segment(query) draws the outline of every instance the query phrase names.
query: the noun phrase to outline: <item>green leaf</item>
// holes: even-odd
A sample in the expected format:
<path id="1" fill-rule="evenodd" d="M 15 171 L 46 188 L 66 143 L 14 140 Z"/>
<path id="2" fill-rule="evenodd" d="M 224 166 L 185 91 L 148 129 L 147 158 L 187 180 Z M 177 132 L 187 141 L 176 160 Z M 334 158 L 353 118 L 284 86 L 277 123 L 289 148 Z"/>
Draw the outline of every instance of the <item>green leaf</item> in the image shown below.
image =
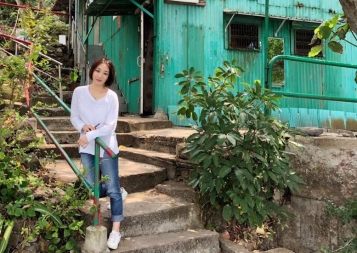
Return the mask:
<path id="1" fill-rule="evenodd" d="M 12 232 L 14 225 L 14 220 L 13 220 L 9 222 L 8 226 L 7 226 L 1 241 L 0 242 L 0 253 L 4 253 L 6 249 Z"/>
<path id="2" fill-rule="evenodd" d="M 278 183 L 278 181 L 276 175 L 270 171 L 267 172 L 269 176 L 274 182 Z"/>
<path id="3" fill-rule="evenodd" d="M 234 148 L 236 145 L 236 141 L 235 137 L 230 134 L 227 134 L 227 138 L 228 140 L 232 145 Z"/>
<path id="4" fill-rule="evenodd" d="M 219 134 L 218 136 L 217 145 L 221 146 L 226 140 L 227 138 L 228 137 L 224 134 Z"/>
<path id="5" fill-rule="evenodd" d="M 230 221 L 232 217 L 232 209 L 230 205 L 226 204 L 223 208 L 223 217 L 226 221 Z"/>
<path id="6" fill-rule="evenodd" d="M 319 54 L 322 50 L 322 45 L 318 45 L 313 47 L 312 47 L 309 53 L 308 52 L 308 57 L 314 57 Z"/>
<path id="7" fill-rule="evenodd" d="M 343 46 L 338 42 L 334 41 L 330 41 L 328 44 L 328 47 L 334 52 L 336 52 L 342 54 L 343 52 Z"/>
<path id="8" fill-rule="evenodd" d="M 289 177 L 290 180 L 300 184 L 302 184 L 306 185 L 306 183 L 303 179 L 298 176 L 294 174 L 290 174 Z"/>
<path id="9" fill-rule="evenodd" d="M 186 113 L 186 107 L 182 107 L 178 110 L 177 115 L 185 115 Z"/>
<path id="10" fill-rule="evenodd" d="M 219 158 L 217 154 L 213 155 L 212 159 L 213 157 L 213 162 L 216 167 L 218 167 L 219 163 Z"/>
<path id="11" fill-rule="evenodd" d="M 231 168 L 227 166 L 223 166 L 220 170 L 219 175 L 218 174 L 219 178 L 223 178 L 231 172 Z"/>
<path id="12" fill-rule="evenodd" d="M 215 187 L 218 194 L 221 190 L 223 186 L 222 181 L 223 180 L 219 179 L 217 181 L 216 179 Z"/>
<path id="13" fill-rule="evenodd" d="M 57 226 L 63 226 L 63 224 L 60 218 L 60 217 L 55 214 L 49 209 L 45 207 L 41 206 L 34 206 L 34 210 L 37 212 L 41 213 L 45 215 L 48 215 L 54 222 Z"/>
<path id="14" fill-rule="evenodd" d="M 196 112 L 193 111 L 192 114 L 192 118 L 195 122 L 196 121 L 198 120 L 198 116 Z"/>
<path id="15" fill-rule="evenodd" d="M 182 78 L 186 76 L 181 73 L 179 73 L 174 76 L 176 78 Z"/>
<path id="16" fill-rule="evenodd" d="M 189 118 L 191 117 L 191 111 L 190 110 L 186 110 L 185 115 L 188 119 Z"/>
<path id="17" fill-rule="evenodd" d="M 207 158 L 209 155 L 210 154 L 204 153 L 198 153 L 198 155 L 194 155 L 196 156 L 191 157 L 191 161 L 199 163 L 200 162 Z"/>
<path id="18" fill-rule="evenodd" d="M 217 146 L 217 141 L 218 137 L 216 136 L 217 135 L 213 136 L 206 142 L 205 147 L 206 150 L 211 150 L 216 144 Z"/>
<path id="19" fill-rule="evenodd" d="M 70 241 L 68 242 L 67 242 L 65 246 L 66 250 L 72 250 L 74 248 L 75 244 L 74 242 Z"/>
<path id="20" fill-rule="evenodd" d="M 64 237 L 69 237 L 71 235 L 71 231 L 69 229 L 65 229 L 64 232 Z"/>
<path id="21" fill-rule="evenodd" d="M 183 86 L 180 92 L 181 95 L 184 95 L 188 93 L 189 89 L 189 85 L 184 85 L 186 86 Z"/>
<path id="22" fill-rule="evenodd" d="M 35 217 L 36 215 L 35 211 L 33 207 L 30 207 L 27 211 L 27 216 L 30 217 Z"/>
<path id="23" fill-rule="evenodd" d="M 203 164 L 203 168 L 206 169 L 212 164 L 212 158 L 210 155 L 210 157 L 204 160 Z"/>

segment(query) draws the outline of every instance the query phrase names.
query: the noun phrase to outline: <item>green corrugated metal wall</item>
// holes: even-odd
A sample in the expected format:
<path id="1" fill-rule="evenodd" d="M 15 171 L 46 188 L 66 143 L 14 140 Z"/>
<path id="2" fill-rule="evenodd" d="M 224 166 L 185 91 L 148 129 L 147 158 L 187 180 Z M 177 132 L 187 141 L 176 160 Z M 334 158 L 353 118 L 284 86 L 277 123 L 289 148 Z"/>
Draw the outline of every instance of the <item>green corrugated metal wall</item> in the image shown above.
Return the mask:
<path id="1" fill-rule="evenodd" d="M 140 82 L 138 81 L 128 84 L 128 80 L 134 78 L 139 77 L 140 73 L 137 63 L 137 58 L 140 54 L 138 31 L 138 25 L 139 21 L 138 16 L 122 16 L 120 22 L 120 27 L 118 27 L 118 22 L 117 18 L 113 19 L 113 17 L 102 17 L 100 21 L 100 40 L 107 55 L 114 63 L 116 67 L 116 74 L 120 89 L 122 90 L 128 104 L 128 111 L 132 113 L 139 113 Z"/>

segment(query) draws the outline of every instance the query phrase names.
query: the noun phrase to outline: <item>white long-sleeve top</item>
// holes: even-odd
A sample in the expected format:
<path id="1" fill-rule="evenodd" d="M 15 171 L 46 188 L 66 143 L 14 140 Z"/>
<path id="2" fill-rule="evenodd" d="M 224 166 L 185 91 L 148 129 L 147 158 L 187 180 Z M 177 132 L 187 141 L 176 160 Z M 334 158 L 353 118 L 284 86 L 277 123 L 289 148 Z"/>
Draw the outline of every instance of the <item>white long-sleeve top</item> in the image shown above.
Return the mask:
<path id="1" fill-rule="evenodd" d="M 71 114 L 70 119 L 72 124 L 80 134 L 81 136 L 85 134 L 89 142 L 86 148 L 79 147 L 79 152 L 88 153 L 94 155 L 95 149 L 95 138 L 99 136 L 116 155 L 119 152 L 117 140 L 115 132 L 117 124 L 119 108 L 119 104 L 117 94 L 109 88 L 107 94 L 102 98 L 96 101 L 90 93 L 88 85 L 84 86 L 80 86 L 75 89 L 73 93 L 71 105 Z M 95 130 L 85 133 L 82 130 L 84 125 L 90 125 L 97 126 Z M 100 156 L 103 157 L 104 150 L 100 147 Z"/>

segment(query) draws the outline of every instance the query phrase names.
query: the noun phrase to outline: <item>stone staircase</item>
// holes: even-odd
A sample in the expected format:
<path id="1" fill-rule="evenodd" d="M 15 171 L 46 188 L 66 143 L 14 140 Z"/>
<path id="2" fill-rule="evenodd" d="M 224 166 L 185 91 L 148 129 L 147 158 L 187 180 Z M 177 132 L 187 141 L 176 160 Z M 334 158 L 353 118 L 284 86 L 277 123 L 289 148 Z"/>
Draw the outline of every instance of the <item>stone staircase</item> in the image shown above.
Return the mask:
<path id="1" fill-rule="evenodd" d="M 175 128 L 170 121 L 159 120 L 152 118 L 128 117 L 119 117 L 116 131 L 120 149 L 119 170 L 121 185 L 130 193 L 124 202 L 124 214 L 125 218 L 121 225 L 122 240 L 118 249 L 110 252 L 133 253 L 159 253 L 164 252 L 179 253 L 217 253 L 221 252 L 218 233 L 203 229 L 200 219 L 200 210 L 196 203 L 197 197 L 195 192 L 179 179 L 186 177 L 191 165 L 187 160 L 178 158 L 177 147 L 194 131 L 186 128 Z M 78 148 L 74 143 L 78 138 L 78 134 L 72 126 L 69 120 L 69 116 L 65 116 L 60 108 L 48 108 L 43 119 L 46 125 L 78 167 L 80 167 Z M 60 181 L 75 182 L 77 178 L 65 161 L 58 157 L 56 163 L 46 165 L 50 176 Z M 109 233 L 111 228 L 110 213 L 107 209 L 109 198 L 100 199 L 102 217 L 101 224 L 107 228 Z M 89 211 L 92 201 L 88 201 L 83 209 L 84 228 L 93 225 L 93 218 Z M 51 140 L 46 137 L 46 143 L 41 149 L 43 155 L 52 150 L 59 154 Z"/>

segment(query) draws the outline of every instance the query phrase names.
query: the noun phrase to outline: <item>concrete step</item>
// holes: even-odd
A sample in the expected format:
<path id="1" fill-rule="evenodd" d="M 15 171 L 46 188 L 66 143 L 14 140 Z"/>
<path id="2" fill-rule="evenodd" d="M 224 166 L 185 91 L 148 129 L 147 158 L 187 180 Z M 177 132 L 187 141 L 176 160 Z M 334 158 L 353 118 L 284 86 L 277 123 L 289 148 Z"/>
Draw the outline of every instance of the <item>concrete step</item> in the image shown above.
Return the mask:
<path id="1" fill-rule="evenodd" d="M 152 189 L 147 191 L 134 193 L 129 193 L 123 204 L 124 204 L 124 219 L 121 223 L 121 233 L 124 238 L 148 235 L 160 234 L 164 233 L 181 231 L 183 230 L 201 228 L 202 226 L 199 219 L 198 205 L 190 203 L 180 198 L 176 198 L 160 193 L 154 189 Z M 107 227 L 108 231 L 111 231 L 110 210 L 107 210 L 107 206 L 109 202 L 109 198 L 100 198 L 101 218 L 101 225 Z M 94 203 L 89 199 L 83 209 L 84 213 L 82 217 L 85 223 L 84 228 L 93 224 L 93 214 L 88 211 Z"/>
<path id="2" fill-rule="evenodd" d="M 193 169 L 194 164 L 187 160 L 179 159 L 176 155 L 167 153 L 149 150 L 122 146 L 120 146 L 120 157 L 122 157 L 133 161 L 150 164 L 161 167 L 166 168 L 168 174 L 168 178 L 172 180 L 184 173 L 186 178 L 189 171 Z"/>
<path id="3" fill-rule="evenodd" d="M 61 153 L 54 144 L 45 144 L 41 146 L 40 145 L 38 152 L 38 157 L 43 158 L 52 153 L 56 155 L 55 159 L 63 159 Z M 78 146 L 77 144 L 61 144 L 62 147 L 70 158 L 80 158 Z"/>
<path id="4" fill-rule="evenodd" d="M 32 93 L 31 96 L 33 106 L 34 104 L 35 106 L 38 101 L 41 102 L 43 104 L 51 105 L 56 104 L 58 104 L 57 100 L 52 96 L 48 93 L 46 92 L 42 94 L 40 94 Z M 69 105 L 71 102 L 71 100 L 73 92 L 71 91 L 64 91 L 62 92 L 63 96 L 63 101 Z M 57 94 L 58 98 L 60 96 L 58 92 Z"/>
<path id="5" fill-rule="evenodd" d="M 37 114 L 44 117 L 55 117 L 68 116 L 69 114 L 64 108 L 60 107 L 37 107 L 34 109 Z"/>
<path id="6" fill-rule="evenodd" d="M 196 132 L 195 130 L 189 128 L 177 127 L 170 128 L 156 129 L 152 130 L 140 131 L 131 132 L 133 139 L 132 147 L 168 153 L 172 154 L 176 154 L 176 147 L 178 143 L 183 143 L 187 137 Z"/>
<path id="7" fill-rule="evenodd" d="M 79 136 L 79 132 L 75 130 L 71 131 L 51 131 L 51 132 L 59 143 L 62 144 L 72 144 L 76 142 L 78 140 Z M 135 137 L 132 134 L 128 133 L 118 133 L 117 136 L 118 145 L 129 146 L 133 146 L 134 141 Z M 47 136 L 49 135 L 44 134 L 44 137 L 47 144 L 49 144 L 53 143 L 51 139 Z"/>
<path id="8" fill-rule="evenodd" d="M 116 133 L 127 133 L 135 131 L 158 129 L 170 128 L 173 126 L 171 121 L 167 120 L 162 120 L 151 118 L 129 117 L 119 117 L 116 130 Z M 42 120 L 50 131 L 75 131 L 75 129 L 71 124 L 69 116 L 65 116 L 61 117 L 43 117 Z"/>
<path id="9" fill-rule="evenodd" d="M 136 237 L 122 239 L 117 250 L 112 250 L 111 253 L 168 253 L 220 253 L 221 251 L 219 245 L 218 237 L 219 237 L 218 233 L 212 231 L 200 229 L 192 229 L 194 230 L 189 230 L 169 233 Z"/>
<path id="10" fill-rule="evenodd" d="M 131 161 L 120 157 L 119 162 L 119 173 L 121 186 L 123 186 L 127 191 L 129 193 L 144 191 L 154 188 L 157 185 L 167 180 L 167 170 L 153 165 L 140 163 Z M 45 168 L 48 172 L 49 177 L 61 182 L 76 182 L 78 178 L 70 167 L 65 160 L 57 160 L 56 162 L 45 165 Z M 73 159 L 73 161 L 79 170 L 82 171 L 80 159 Z"/>

